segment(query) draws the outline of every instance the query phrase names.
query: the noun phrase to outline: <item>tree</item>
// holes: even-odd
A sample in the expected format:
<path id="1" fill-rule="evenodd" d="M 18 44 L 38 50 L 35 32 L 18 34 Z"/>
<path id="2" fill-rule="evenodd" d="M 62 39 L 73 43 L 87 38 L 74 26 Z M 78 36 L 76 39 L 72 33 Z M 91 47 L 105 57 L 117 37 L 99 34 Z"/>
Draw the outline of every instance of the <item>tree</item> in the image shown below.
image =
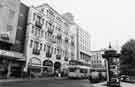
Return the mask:
<path id="1" fill-rule="evenodd" d="M 123 45 L 121 51 L 120 64 L 121 65 L 120 68 L 122 74 L 128 74 L 129 75 L 130 74 L 131 76 L 131 73 L 135 73 L 135 40 L 133 39 L 131 39 Z"/>

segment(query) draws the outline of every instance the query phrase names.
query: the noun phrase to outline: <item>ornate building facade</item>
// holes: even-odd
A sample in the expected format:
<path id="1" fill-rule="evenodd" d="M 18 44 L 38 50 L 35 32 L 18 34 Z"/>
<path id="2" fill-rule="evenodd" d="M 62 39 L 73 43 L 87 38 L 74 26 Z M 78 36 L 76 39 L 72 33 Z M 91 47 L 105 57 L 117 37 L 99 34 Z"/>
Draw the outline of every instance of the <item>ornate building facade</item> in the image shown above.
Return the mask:
<path id="1" fill-rule="evenodd" d="M 30 7 L 28 17 L 28 22 L 26 36 L 26 41 L 25 48 L 27 61 L 26 65 L 26 69 L 30 69 L 34 72 L 41 73 L 53 73 L 56 71 L 60 72 L 66 70 L 69 63 L 70 58 L 74 58 L 75 52 L 74 52 L 75 50 L 74 37 L 70 31 L 70 27 L 71 23 L 60 15 L 59 13 L 52 8 L 47 4 L 44 4 L 37 7 Z"/>

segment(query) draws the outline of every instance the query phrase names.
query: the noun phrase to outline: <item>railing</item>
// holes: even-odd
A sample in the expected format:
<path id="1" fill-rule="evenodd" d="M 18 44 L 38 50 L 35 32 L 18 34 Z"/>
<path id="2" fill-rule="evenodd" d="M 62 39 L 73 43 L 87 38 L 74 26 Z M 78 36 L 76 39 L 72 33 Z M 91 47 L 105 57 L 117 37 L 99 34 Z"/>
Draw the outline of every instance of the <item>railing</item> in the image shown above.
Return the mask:
<path id="1" fill-rule="evenodd" d="M 68 61 L 68 57 L 64 57 L 64 60 L 67 61 Z"/>
<path id="2" fill-rule="evenodd" d="M 51 58 L 52 54 L 48 52 L 46 53 L 46 57 L 47 57 Z"/>
<path id="3" fill-rule="evenodd" d="M 61 59 L 61 55 L 56 55 L 56 59 L 60 60 Z"/>
<path id="4" fill-rule="evenodd" d="M 53 31 L 53 29 L 48 29 L 47 31 L 48 33 L 53 34 L 54 29 Z"/>
<path id="5" fill-rule="evenodd" d="M 40 28 L 42 28 L 42 24 L 38 21 L 36 21 L 35 25 Z"/>
<path id="6" fill-rule="evenodd" d="M 32 53 L 36 55 L 40 55 L 40 50 L 36 49 L 35 50 L 34 48 Z"/>
<path id="7" fill-rule="evenodd" d="M 52 43 L 56 43 L 56 39 L 52 37 L 49 38 L 49 39 Z"/>

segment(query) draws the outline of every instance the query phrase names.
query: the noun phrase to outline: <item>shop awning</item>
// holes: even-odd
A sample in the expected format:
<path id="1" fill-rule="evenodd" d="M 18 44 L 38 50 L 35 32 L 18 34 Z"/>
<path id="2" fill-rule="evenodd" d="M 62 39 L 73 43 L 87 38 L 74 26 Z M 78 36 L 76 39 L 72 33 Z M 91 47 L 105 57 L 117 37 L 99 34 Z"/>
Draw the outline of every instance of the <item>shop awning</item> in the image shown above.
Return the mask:
<path id="1" fill-rule="evenodd" d="M 0 49 L 0 54 L 1 56 L 5 56 L 18 59 L 19 60 L 23 60 L 21 61 L 25 60 L 25 57 L 23 53 L 16 52 L 10 51 L 8 51 Z"/>

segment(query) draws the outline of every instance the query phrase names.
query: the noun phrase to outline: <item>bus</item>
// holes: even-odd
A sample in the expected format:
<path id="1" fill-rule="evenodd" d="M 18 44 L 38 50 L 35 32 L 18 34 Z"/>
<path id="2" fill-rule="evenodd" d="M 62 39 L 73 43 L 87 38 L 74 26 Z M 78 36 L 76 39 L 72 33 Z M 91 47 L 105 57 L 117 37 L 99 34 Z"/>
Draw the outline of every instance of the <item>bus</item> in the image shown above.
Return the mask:
<path id="1" fill-rule="evenodd" d="M 72 79 L 70 78 L 75 79 L 87 79 L 89 75 L 90 67 L 86 66 L 78 65 L 70 65 L 68 68 L 68 78 Z"/>

